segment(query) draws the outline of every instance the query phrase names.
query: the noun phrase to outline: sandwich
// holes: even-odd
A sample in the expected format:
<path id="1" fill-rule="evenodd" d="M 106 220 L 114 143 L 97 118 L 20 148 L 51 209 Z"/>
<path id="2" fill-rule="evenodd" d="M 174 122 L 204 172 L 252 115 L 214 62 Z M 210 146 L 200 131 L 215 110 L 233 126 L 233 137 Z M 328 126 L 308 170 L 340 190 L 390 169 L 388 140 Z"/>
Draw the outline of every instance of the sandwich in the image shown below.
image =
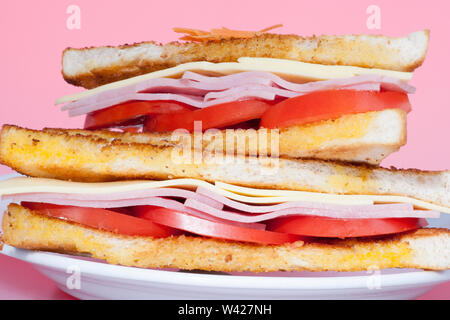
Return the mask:
<path id="1" fill-rule="evenodd" d="M 308 271 L 355 271 L 390 268 L 411 268 L 441 270 L 450 269 L 450 230 L 443 228 L 427 228 L 428 220 L 450 213 L 450 171 L 385 168 L 379 162 L 406 144 L 406 115 L 413 110 L 408 96 L 416 91 L 408 82 L 425 59 L 429 38 L 429 31 L 420 31 L 401 38 L 370 35 L 323 36 L 307 38 L 270 33 L 275 26 L 255 32 L 221 29 L 203 30 L 176 28 L 184 41 L 161 44 L 146 42 L 115 47 L 68 48 L 63 52 L 62 73 L 65 81 L 87 90 L 56 100 L 72 116 L 85 116 L 84 128 L 47 128 L 35 130 L 4 124 L 0 134 L 0 162 L 26 176 L 0 181 L 1 199 L 10 203 L 2 219 L 3 243 L 20 248 L 84 255 L 126 266 L 233 272 Z"/>

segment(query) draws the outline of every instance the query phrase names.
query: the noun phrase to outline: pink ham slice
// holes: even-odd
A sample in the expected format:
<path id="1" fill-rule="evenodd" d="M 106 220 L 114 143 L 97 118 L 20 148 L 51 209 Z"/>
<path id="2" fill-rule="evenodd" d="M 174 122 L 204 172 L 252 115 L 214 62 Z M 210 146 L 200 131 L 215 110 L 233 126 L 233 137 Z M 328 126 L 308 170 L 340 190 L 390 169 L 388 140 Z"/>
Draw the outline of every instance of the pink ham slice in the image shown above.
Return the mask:
<path id="1" fill-rule="evenodd" d="M 202 107 L 208 107 L 214 105 L 245 99 L 254 99 L 273 100 L 277 97 L 290 98 L 302 95 L 297 92 L 275 87 L 264 87 L 260 85 L 247 85 L 240 87 L 235 87 L 219 92 L 210 92 L 206 94 L 203 102 Z M 381 83 L 364 83 L 366 84 L 361 84 L 345 87 L 345 89 L 375 91 L 380 91 Z"/>
<path id="2" fill-rule="evenodd" d="M 250 71 L 219 77 L 206 76 L 191 72 L 185 72 L 182 79 L 173 79 L 163 78 L 146 80 L 126 87 L 113 89 L 89 96 L 65 105 L 61 110 L 69 110 L 69 116 L 75 116 L 85 114 L 132 100 L 152 101 L 159 100 L 170 100 L 185 103 L 197 108 L 203 108 L 222 103 L 247 99 L 257 99 L 272 100 L 276 97 L 288 98 L 322 90 L 342 89 L 365 90 L 377 91 L 382 90 L 398 91 L 408 93 L 415 93 L 415 88 L 396 78 L 377 75 L 361 75 L 348 78 L 335 79 L 298 84 L 287 81 L 273 74 L 266 72 L 254 72 Z"/>
<path id="3" fill-rule="evenodd" d="M 106 208 L 132 206 L 137 205 L 133 201 L 139 201 L 144 204 L 145 199 L 157 197 L 168 197 L 184 199 L 191 198 L 206 204 L 217 209 L 223 209 L 223 203 L 203 194 L 179 188 L 155 188 L 151 189 L 147 189 L 124 192 L 116 193 L 85 194 L 75 193 L 30 193 L 3 195 L 1 199 L 17 202 L 23 201 L 51 203 L 65 205 L 78 205 L 74 203 L 83 203 L 90 207 Z"/>
<path id="4" fill-rule="evenodd" d="M 413 211 L 413 206 L 407 203 L 389 204 L 365 205 L 343 205 L 314 202 L 298 201 L 285 202 L 280 204 L 270 205 L 250 205 L 227 198 L 219 194 L 213 192 L 205 188 L 198 187 L 196 193 L 201 194 L 213 200 L 231 208 L 244 212 L 251 213 L 264 213 L 293 208 L 306 208 L 316 210 L 321 210 L 327 212 L 334 212 L 333 216 L 340 214 L 360 218 L 368 214 L 379 214 L 380 212 L 392 210 L 405 212 L 406 211 Z"/>
<path id="5" fill-rule="evenodd" d="M 32 202 L 49 203 L 53 204 L 97 208 L 117 208 L 135 206 L 155 206 L 167 208 L 173 210 L 180 211 L 204 219 L 215 222 L 222 223 L 259 230 L 264 230 L 266 225 L 262 223 L 245 223 L 237 221 L 226 220 L 221 218 L 196 209 L 187 207 L 182 203 L 178 201 L 155 196 L 151 197 L 127 199 L 117 199 L 113 200 L 109 197 L 105 197 L 101 200 L 82 199 L 79 195 L 72 196 L 72 194 L 40 193 L 23 194 L 3 196 L 2 199 L 14 202 L 23 202 L 21 201 Z M 219 211 L 223 205 L 218 205 L 213 201 L 209 200 L 204 197 L 197 197 L 194 192 L 190 192 L 195 195 L 191 198 L 198 202 L 207 204 L 208 208 L 213 208 Z M 177 189 L 183 191 L 187 190 Z"/>
<path id="6" fill-rule="evenodd" d="M 256 215 L 255 214 L 235 212 L 224 210 L 220 210 L 210 207 L 205 204 L 192 199 L 186 199 L 185 206 L 207 213 L 210 215 L 231 221 L 235 221 L 245 223 L 254 223 L 273 219 L 290 215 L 302 215 L 319 216 L 340 219 L 363 219 L 386 218 L 438 218 L 440 214 L 434 211 L 416 210 L 401 210 L 394 208 L 376 212 L 365 211 L 359 213 L 353 212 L 347 212 L 319 209 L 299 206 L 295 207 L 281 209 L 274 211 Z"/>
<path id="7" fill-rule="evenodd" d="M 196 192 L 175 188 L 160 188 L 110 194 L 95 194 L 33 193 L 6 195 L 1 199 L 17 202 L 25 201 L 100 208 L 114 208 L 147 205 L 159 206 L 188 213 L 209 220 L 249 227 L 249 228 L 264 229 L 266 225 L 259 223 L 269 220 L 289 215 L 309 215 L 345 219 L 396 218 L 412 217 L 417 218 L 438 218 L 440 214 L 434 211 L 416 210 L 409 204 L 358 205 L 340 205 L 323 203 L 299 201 L 288 202 L 272 205 L 250 205 L 235 201 L 206 189 L 199 187 Z M 185 199 L 184 204 L 176 200 L 164 198 L 163 197 Z M 236 211 L 224 210 L 224 205 L 235 210 Z"/>
<path id="8" fill-rule="evenodd" d="M 115 100 L 120 99 L 124 96 L 129 96 L 138 93 L 172 93 L 189 95 L 194 96 L 202 96 L 208 92 L 208 90 L 198 89 L 190 85 L 191 81 L 190 80 L 163 78 L 156 79 L 150 79 L 139 83 L 124 87 L 112 89 L 83 98 L 68 104 L 62 107 L 62 110 L 67 110 L 74 109 L 91 104 L 91 106 L 106 100 Z"/>
<path id="9" fill-rule="evenodd" d="M 93 104 L 86 105 L 68 110 L 71 117 L 85 114 L 104 109 L 108 107 L 129 101 L 175 101 L 189 105 L 194 107 L 199 108 L 203 107 L 203 98 L 196 96 L 188 95 L 184 94 L 168 93 L 133 93 L 125 95 L 119 97 L 115 97 L 107 100 L 101 100 Z"/>
<path id="10" fill-rule="evenodd" d="M 375 83 L 380 83 L 383 89 L 408 93 L 415 93 L 415 88 L 401 80 L 393 77 L 384 76 L 373 74 L 359 75 L 347 78 L 340 78 L 320 81 L 310 82 L 300 84 L 287 81 L 276 75 L 268 72 L 253 71 L 245 72 L 219 77 L 211 77 L 188 71 L 184 73 L 183 78 L 185 79 L 197 81 L 202 84 L 201 88 L 211 91 L 217 91 L 214 87 L 224 83 L 229 86 L 222 85 L 219 90 L 223 90 L 243 84 L 263 84 L 275 86 L 296 92 L 305 94 L 313 91 L 324 90 L 329 90 L 339 88 L 349 88 L 354 87 L 360 84 Z M 257 78 L 265 79 L 267 81 L 258 81 Z M 249 80 L 244 82 L 245 78 Z M 235 81 L 238 85 L 234 83 Z"/>
<path id="11" fill-rule="evenodd" d="M 198 187 L 196 192 L 204 195 L 231 208 L 239 211 L 245 214 L 262 214 L 270 213 L 266 216 L 259 215 L 259 218 L 267 220 L 278 216 L 271 216 L 275 213 L 285 215 L 293 214 L 314 215 L 336 218 L 360 219 L 365 218 L 403 218 L 407 217 L 424 218 L 439 218 L 440 213 L 436 211 L 426 210 L 414 210 L 413 206 L 407 203 L 391 204 L 361 205 L 343 205 L 313 202 L 297 201 L 287 202 L 274 205 L 250 205 L 235 201 L 213 192 L 205 188 Z M 206 206 L 201 209 L 197 208 L 199 202 L 194 199 L 189 199 L 184 205 L 201 210 L 208 210 L 210 214 L 219 214 L 218 210 L 214 212 L 208 209 L 203 201 Z M 224 210 L 219 211 L 224 212 Z"/>

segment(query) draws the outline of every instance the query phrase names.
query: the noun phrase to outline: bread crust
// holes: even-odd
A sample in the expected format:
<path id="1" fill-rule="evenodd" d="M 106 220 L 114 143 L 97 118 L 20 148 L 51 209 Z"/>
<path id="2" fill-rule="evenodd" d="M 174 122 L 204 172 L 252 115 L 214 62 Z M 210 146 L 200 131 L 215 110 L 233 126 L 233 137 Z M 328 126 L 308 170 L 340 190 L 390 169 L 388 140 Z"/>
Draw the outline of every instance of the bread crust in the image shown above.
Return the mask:
<path id="1" fill-rule="evenodd" d="M 173 268 L 231 272 L 236 271 L 266 272 L 275 271 L 357 271 L 390 268 L 416 268 L 442 270 L 450 268 L 450 231 L 446 229 L 421 229 L 411 232 L 388 236 L 346 239 L 315 239 L 310 242 L 299 241 L 282 245 L 262 245 L 192 236 L 174 236 L 166 238 L 139 237 L 127 236 L 90 228 L 78 224 L 44 216 L 12 203 L 4 215 L 2 223 L 4 232 L 3 240 L 6 244 L 20 248 L 78 254 L 89 254 L 92 258 L 105 259 L 108 263 L 147 268 Z M 439 256 L 432 254 L 437 250 Z"/>
<path id="2" fill-rule="evenodd" d="M 208 131 L 203 134 L 199 143 L 194 134 L 178 134 L 172 137 L 172 132 L 166 133 L 122 133 L 105 130 L 87 130 L 67 129 L 63 131 L 70 135 L 78 134 L 87 136 L 111 139 L 125 143 L 142 143 L 162 147 L 187 147 L 214 152 L 227 152 L 233 149 L 235 154 L 272 156 L 272 145 L 276 153 L 282 158 L 309 158 L 371 164 L 376 165 L 393 152 L 398 151 L 406 142 L 406 113 L 399 109 L 388 110 L 346 115 L 334 120 L 319 121 L 315 123 L 284 128 L 274 131 L 276 136 L 272 136 L 272 129 L 225 130 L 215 131 L 208 135 Z M 52 132 L 59 132 L 63 129 L 47 128 L 43 131 Z M 239 145 L 238 141 L 245 141 L 245 145 Z"/>
<path id="3" fill-rule="evenodd" d="M 66 130 L 41 131 L 26 129 L 13 126 L 4 126 L 0 136 L 0 161 L 19 172 L 33 177 L 50 178 L 87 182 L 95 182 L 121 180 L 148 179 L 162 180 L 176 178 L 194 178 L 211 182 L 220 181 L 237 185 L 259 188 L 308 191 L 341 194 L 365 194 L 406 196 L 450 208 L 450 171 L 422 171 L 415 169 L 389 169 L 365 165 L 359 165 L 321 160 L 295 159 L 285 159 L 237 156 L 230 159 L 232 164 L 225 159 L 217 160 L 208 152 L 202 152 L 200 161 L 194 159 L 195 153 L 185 160 L 173 156 L 179 154 L 179 150 L 173 147 L 163 147 L 145 143 L 129 142 L 109 138 L 79 134 L 69 134 Z"/>
<path id="4" fill-rule="evenodd" d="M 65 49 L 63 53 L 63 66 L 62 73 L 65 80 L 72 84 L 90 89 L 98 86 L 143 74 L 168 68 L 184 63 L 197 61 L 220 62 L 234 62 L 241 57 L 262 57 L 293 60 L 316 64 L 353 66 L 411 72 L 424 62 L 429 40 L 429 30 L 423 30 L 401 38 L 397 38 L 375 35 L 314 36 L 310 37 L 303 37 L 296 35 L 265 34 L 245 39 L 232 39 L 200 43 L 190 42 L 185 43 L 173 42 L 163 45 L 151 41 L 113 47 L 109 46 L 84 48 L 80 49 L 70 48 Z M 108 62 L 100 61 L 99 56 L 106 58 Z"/>

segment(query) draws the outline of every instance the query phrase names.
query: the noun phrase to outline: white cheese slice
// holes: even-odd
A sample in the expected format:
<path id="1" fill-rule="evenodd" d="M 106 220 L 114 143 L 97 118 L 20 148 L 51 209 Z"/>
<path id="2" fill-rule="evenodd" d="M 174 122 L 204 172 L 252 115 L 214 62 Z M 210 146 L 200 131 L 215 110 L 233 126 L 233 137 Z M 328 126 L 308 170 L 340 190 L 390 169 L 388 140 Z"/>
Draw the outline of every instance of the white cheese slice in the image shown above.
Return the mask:
<path id="1" fill-rule="evenodd" d="M 264 71 L 276 74 L 289 81 L 300 83 L 311 81 L 325 80 L 337 78 L 348 78 L 356 75 L 369 74 L 377 74 L 385 76 L 395 77 L 404 81 L 409 81 L 412 77 L 413 73 L 379 69 L 373 69 L 350 66 L 322 65 L 289 60 L 268 58 L 258 58 L 242 57 L 236 62 L 212 63 L 204 61 L 181 64 L 177 66 L 111 83 L 78 93 L 62 97 L 56 100 L 55 104 L 59 104 L 78 100 L 85 97 L 112 89 L 128 86 L 145 80 L 157 78 L 175 78 L 180 77 L 185 71 L 191 71 L 209 75 L 225 75 L 248 71 Z"/>
<path id="2" fill-rule="evenodd" d="M 416 208 L 428 210 L 435 210 L 444 213 L 450 213 L 450 208 L 404 196 L 374 195 L 343 195 L 301 191 L 259 189 L 236 186 L 216 181 L 215 185 L 201 180 L 193 179 L 178 179 L 159 181 L 127 181 L 92 183 L 85 183 L 39 178 L 18 177 L 6 180 L 0 182 L 0 196 L 27 193 L 65 193 L 88 194 L 102 194 L 106 193 L 110 194 L 140 190 L 151 188 L 174 187 L 192 189 L 200 186 L 237 201 L 254 204 L 272 204 L 293 201 L 310 201 L 326 203 L 352 205 L 367 205 L 381 203 L 412 203 Z"/>

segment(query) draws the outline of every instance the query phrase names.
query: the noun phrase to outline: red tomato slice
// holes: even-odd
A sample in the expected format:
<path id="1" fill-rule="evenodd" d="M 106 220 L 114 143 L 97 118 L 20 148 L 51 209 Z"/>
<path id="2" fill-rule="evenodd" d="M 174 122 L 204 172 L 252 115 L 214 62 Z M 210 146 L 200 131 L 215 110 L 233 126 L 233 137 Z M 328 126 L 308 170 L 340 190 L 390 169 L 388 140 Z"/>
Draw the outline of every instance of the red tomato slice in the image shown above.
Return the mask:
<path id="1" fill-rule="evenodd" d="M 63 218 L 89 227 L 126 235 L 139 236 L 150 236 L 158 238 L 181 234 L 181 231 L 154 223 L 145 219 L 141 219 L 136 217 L 106 209 L 56 205 L 52 204 L 40 203 L 22 202 L 21 205 L 27 208 L 45 215 L 59 219 Z"/>
<path id="2" fill-rule="evenodd" d="M 170 114 L 158 115 L 154 117 L 149 117 L 145 123 L 145 131 L 162 132 L 169 132 L 178 129 L 186 129 L 192 133 L 194 130 L 194 121 L 202 121 L 202 130 L 206 130 L 210 128 L 220 128 L 233 125 L 253 119 L 259 119 L 272 104 L 259 100 L 246 100 L 244 101 L 237 101 L 220 104 L 192 111 L 174 114 Z"/>
<path id="3" fill-rule="evenodd" d="M 407 94 L 403 93 L 390 91 L 384 92 L 367 91 L 345 90 L 330 90 L 326 91 L 320 91 L 284 100 L 268 109 L 261 119 L 261 127 L 268 128 L 280 128 L 310 123 L 324 120 L 335 119 L 347 114 L 361 113 L 373 111 L 380 111 L 386 109 L 401 109 L 407 112 L 411 111 L 411 106 Z"/>
<path id="4" fill-rule="evenodd" d="M 267 229 L 276 232 L 282 232 L 306 236 L 319 237 L 333 237 L 342 238 L 355 237 L 372 236 L 390 234 L 413 230 L 428 225 L 424 219 L 412 218 L 392 218 L 370 219 L 341 219 L 313 216 L 295 216 L 291 217 L 283 217 L 272 220 L 267 225 Z"/>
<path id="5" fill-rule="evenodd" d="M 153 114 L 169 114 L 190 111 L 194 109 L 193 107 L 176 101 L 130 101 L 132 102 L 127 102 L 90 113 L 86 116 L 84 128 L 87 129 L 95 129 L 108 127 L 123 123 L 131 119 L 142 116 Z"/>
<path id="6" fill-rule="evenodd" d="M 281 244 L 304 239 L 304 237 L 288 234 L 240 227 L 214 222 L 196 217 L 188 214 L 161 207 L 149 206 L 140 206 L 135 208 L 135 212 L 139 218 L 148 219 L 156 223 L 190 232 L 196 234 L 204 236 L 229 240 L 250 242 L 262 244 Z"/>

